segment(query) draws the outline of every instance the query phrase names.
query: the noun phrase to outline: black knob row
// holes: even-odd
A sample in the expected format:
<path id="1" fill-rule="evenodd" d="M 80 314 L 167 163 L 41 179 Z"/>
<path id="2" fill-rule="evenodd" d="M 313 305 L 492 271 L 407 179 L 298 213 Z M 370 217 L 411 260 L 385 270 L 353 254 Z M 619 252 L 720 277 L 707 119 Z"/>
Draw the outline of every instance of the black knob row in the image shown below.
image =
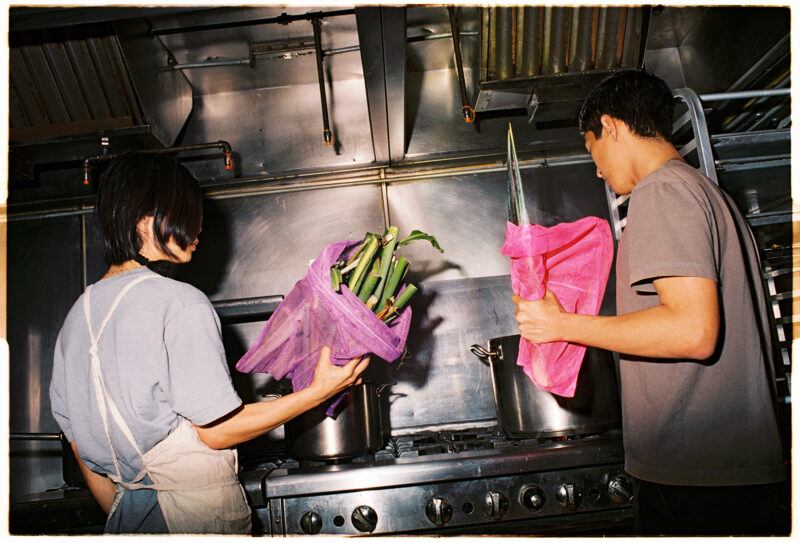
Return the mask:
<path id="1" fill-rule="evenodd" d="M 351 516 L 351 520 L 353 525 L 358 531 L 367 533 L 375 530 L 378 520 L 377 514 L 374 509 L 365 505 L 360 505 L 354 510 Z M 302 531 L 307 534 L 319 534 L 322 528 L 322 518 L 318 513 L 311 511 L 304 513 L 300 520 L 300 526 Z M 344 522 L 338 524 L 334 521 L 337 526 L 341 526 Z"/>

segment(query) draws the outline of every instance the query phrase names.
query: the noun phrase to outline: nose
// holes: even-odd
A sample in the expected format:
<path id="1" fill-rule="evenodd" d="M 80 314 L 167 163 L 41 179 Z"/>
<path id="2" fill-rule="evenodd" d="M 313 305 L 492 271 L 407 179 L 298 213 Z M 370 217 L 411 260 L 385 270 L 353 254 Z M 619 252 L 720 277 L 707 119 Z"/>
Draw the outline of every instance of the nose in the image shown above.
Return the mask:
<path id="1" fill-rule="evenodd" d="M 601 179 L 604 179 L 602 172 L 598 169 L 596 169 L 596 176 Z"/>

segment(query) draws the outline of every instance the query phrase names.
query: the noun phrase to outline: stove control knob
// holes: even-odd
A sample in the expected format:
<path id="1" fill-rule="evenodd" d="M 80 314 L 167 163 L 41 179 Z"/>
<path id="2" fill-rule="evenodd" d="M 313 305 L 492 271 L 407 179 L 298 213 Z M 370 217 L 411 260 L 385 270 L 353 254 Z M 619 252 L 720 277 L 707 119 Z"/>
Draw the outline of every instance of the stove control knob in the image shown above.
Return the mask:
<path id="1" fill-rule="evenodd" d="M 496 520 L 500 520 L 508 510 L 508 506 L 509 506 L 507 498 L 502 493 L 495 491 L 491 491 L 486 494 L 484 502 L 484 508 L 486 512 L 486 515 Z"/>
<path id="2" fill-rule="evenodd" d="M 370 507 L 365 505 L 361 505 L 354 510 L 351 516 L 351 521 L 356 529 L 361 532 L 371 532 L 375 530 L 378 520 L 375 510 Z"/>
<path id="3" fill-rule="evenodd" d="M 572 484 L 566 484 L 566 483 L 559 486 L 556 491 L 556 497 L 561 505 L 571 511 L 575 511 L 577 509 L 582 492 L 581 488 Z"/>
<path id="4" fill-rule="evenodd" d="M 612 501 L 617 504 L 626 504 L 631 502 L 633 498 L 633 489 L 631 480 L 627 475 L 620 473 L 610 478 L 607 485 L 607 492 Z"/>
<path id="5" fill-rule="evenodd" d="M 430 521 L 439 527 L 444 526 L 452 517 L 453 512 L 452 507 L 448 501 L 439 497 L 434 497 L 427 503 L 426 510 L 426 516 Z"/>
<path id="6" fill-rule="evenodd" d="M 322 525 L 322 519 L 318 513 L 311 511 L 304 513 L 300 520 L 300 526 L 303 532 L 310 535 L 317 534 L 321 531 Z"/>
<path id="7" fill-rule="evenodd" d="M 520 501 L 524 507 L 534 512 L 539 510 L 545 505 L 545 497 L 544 493 L 540 487 L 533 485 L 529 486 L 524 486 L 520 495 Z"/>

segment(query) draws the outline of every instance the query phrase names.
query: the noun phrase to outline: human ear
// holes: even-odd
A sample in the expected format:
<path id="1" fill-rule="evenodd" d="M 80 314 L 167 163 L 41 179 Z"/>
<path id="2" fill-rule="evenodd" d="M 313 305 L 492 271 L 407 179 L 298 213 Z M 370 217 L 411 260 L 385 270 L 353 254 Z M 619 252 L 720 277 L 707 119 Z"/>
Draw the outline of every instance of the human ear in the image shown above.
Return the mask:
<path id="1" fill-rule="evenodd" d="M 617 128 L 615 120 L 607 114 L 603 114 L 600 118 L 600 121 L 603 128 L 615 142 L 617 139 Z"/>
<path id="2" fill-rule="evenodd" d="M 148 215 L 141 218 L 137 223 L 136 228 L 137 232 L 142 240 L 144 241 L 152 238 L 152 236 L 154 217 L 152 216 Z"/>

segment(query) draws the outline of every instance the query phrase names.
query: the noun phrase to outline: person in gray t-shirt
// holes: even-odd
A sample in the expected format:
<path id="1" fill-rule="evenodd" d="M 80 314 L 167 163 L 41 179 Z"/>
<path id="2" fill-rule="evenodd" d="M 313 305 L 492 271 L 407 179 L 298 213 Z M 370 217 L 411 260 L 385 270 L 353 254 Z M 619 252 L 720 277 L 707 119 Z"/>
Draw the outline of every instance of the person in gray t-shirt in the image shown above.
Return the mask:
<path id="1" fill-rule="evenodd" d="M 321 403 L 359 380 L 370 359 L 354 359 L 341 368 L 330 363 L 330 349 L 324 347 L 310 387 L 273 401 L 243 405 L 233 388 L 222 344 L 219 319 L 207 297 L 194 287 L 165 277 L 174 265 L 188 262 L 197 246 L 202 218 L 202 194 L 196 180 L 172 157 L 128 153 L 112 160 L 100 180 L 96 211 L 109 269 L 99 281 L 88 288 L 71 309 L 57 338 L 50 391 L 52 414 L 70 443 L 92 494 L 108 516 L 106 533 L 249 533 L 250 512 L 237 478 L 235 445 L 265 433 Z"/>
<path id="2" fill-rule="evenodd" d="M 729 197 L 707 178 L 685 162 L 671 142 L 673 95 L 663 81 L 643 71 L 624 70 L 608 77 L 589 94 L 580 113 L 580 128 L 599 175 L 618 195 L 630 194 L 626 228 L 619 242 L 616 264 L 617 317 L 576 315 L 565 312 L 551 291 L 540 302 L 515 299 L 521 336 L 534 342 L 568 341 L 619 352 L 625 468 L 634 478 L 637 524 L 640 534 L 776 534 L 788 532 L 787 507 L 782 503 L 786 473 L 776 412 L 769 332 L 758 269 L 757 252 L 747 225 Z"/>

